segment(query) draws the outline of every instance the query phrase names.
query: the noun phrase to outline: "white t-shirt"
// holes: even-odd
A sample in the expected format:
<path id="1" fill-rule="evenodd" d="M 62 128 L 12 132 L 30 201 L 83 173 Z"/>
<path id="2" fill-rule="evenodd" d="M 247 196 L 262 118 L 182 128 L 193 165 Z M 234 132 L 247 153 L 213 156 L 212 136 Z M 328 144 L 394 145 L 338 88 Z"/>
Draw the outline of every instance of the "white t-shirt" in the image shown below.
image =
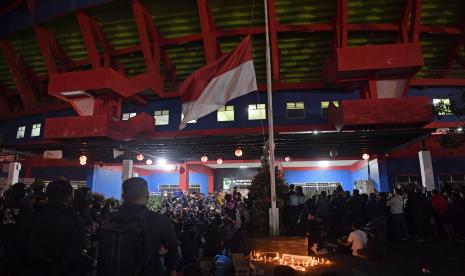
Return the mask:
<path id="1" fill-rule="evenodd" d="M 358 255 L 358 254 L 357 250 L 361 249 L 366 248 L 367 244 L 367 237 L 366 233 L 360 230 L 356 230 L 352 232 L 351 232 L 348 238 L 348 242 L 351 242 L 352 244 L 351 248 L 353 252 L 352 254 L 354 255 Z"/>

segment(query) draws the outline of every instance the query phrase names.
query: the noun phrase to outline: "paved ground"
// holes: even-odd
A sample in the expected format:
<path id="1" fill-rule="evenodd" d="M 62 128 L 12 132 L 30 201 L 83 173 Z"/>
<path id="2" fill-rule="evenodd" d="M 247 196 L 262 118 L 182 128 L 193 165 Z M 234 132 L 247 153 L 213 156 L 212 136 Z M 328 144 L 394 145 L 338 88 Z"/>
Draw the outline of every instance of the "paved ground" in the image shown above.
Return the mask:
<path id="1" fill-rule="evenodd" d="M 420 243 L 413 241 L 398 243 L 392 243 L 388 246 L 386 258 L 381 261 L 362 260 L 349 255 L 335 253 L 330 259 L 335 263 L 332 267 L 319 269 L 306 275 L 319 275 L 324 271 L 333 271 L 337 272 L 342 276 L 401 276 L 420 275 L 461 276 L 465 276 L 465 243 L 439 241 Z M 423 273 L 423 269 L 428 270 Z"/>

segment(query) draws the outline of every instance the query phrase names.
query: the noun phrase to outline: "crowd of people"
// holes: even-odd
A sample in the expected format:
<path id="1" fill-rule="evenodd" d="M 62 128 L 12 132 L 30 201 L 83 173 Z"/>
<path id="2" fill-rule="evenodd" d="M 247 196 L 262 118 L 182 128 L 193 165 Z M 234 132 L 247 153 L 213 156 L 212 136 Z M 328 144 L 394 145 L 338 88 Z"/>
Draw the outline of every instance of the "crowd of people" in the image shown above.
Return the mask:
<path id="1" fill-rule="evenodd" d="M 413 239 L 419 242 L 440 239 L 465 241 L 465 196 L 463 191 L 450 189 L 444 189 L 440 192 L 436 190 L 427 193 L 422 186 L 406 189 L 396 189 L 391 193 L 381 193 L 360 194 L 356 188 L 352 193 L 344 191 L 340 185 L 330 194 L 325 191 L 307 198 L 303 193 L 301 187 L 290 185 L 290 189 L 286 197 L 285 217 L 286 233 L 293 235 L 309 235 L 309 247 L 316 254 L 323 254 L 327 252 L 323 245 L 333 237 L 345 237 L 337 240 L 339 243 L 352 247 L 354 255 L 367 258 L 366 254 L 358 254 L 360 249 L 366 249 L 377 250 L 369 246 L 370 239 L 378 248 L 390 240 L 404 241 Z"/>
<path id="2" fill-rule="evenodd" d="M 150 210 L 148 184 L 141 178 L 131 178 L 124 182 L 122 188 L 122 203 L 93 194 L 88 188 L 73 189 L 69 182 L 62 180 L 54 181 L 47 185 L 34 184 L 29 187 L 22 183 L 16 183 L 0 197 L 0 275 L 159 275 L 200 275 L 203 268 L 200 260 L 210 260 L 212 274 L 217 275 L 230 275 L 234 269 L 230 255 L 235 252 L 247 255 L 245 242 L 251 220 L 248 199 L 235 190 L 230 194 L 219 192 L 206 194 L 176 191 L 159 196 L 159 204 Z M 286 235 L 304 235 L 308 237 L 310 254 L 320 255 L 345 248 L 355 256 L 365 258 L 383 255 L 380 250 L 387 241 L 414 239 L 419 242 L 440 238 L 462 241 L 465 236 L 465 228 L 463 218 L 465 214 L 465 200 L 463 192 L 450 190 L 426 192 L 420 187 L 406 191 L 397 188 L 393 193 L 381 193 L 361 194 L 356 189 L 351 193 L 339 187 L 330 193 L 325 191 L 309 196 L 303 193 L 302 187 L 290 185 L 285 198 L 286 205 L 282 215 L 283 226 L 282 233 Z"/>
<path id="3" fill-rule="evenodd" d="M 0 275 L 61 275 L 175 275 L 180 272 L 186 275 L 199 275 L 199 258 L 214 260 L 212 269 L 219 271 L 217 275 L 229 275 L 233 269 L 230 256 L 232 251 L 243 252 L 245 229 L 249 220 L 247 208 L 240 193 L 235 191 L 231 194 L 217 193 L 205 194 L 184 192 L 166 193 L 161 196 L 161 203 L 153 210 L 148 209 L 149 194 L 147 183 L 142 178 L 131 178 L 123 183 L 122 205 L 115 199 L 104 200 L 102 196 L 94 194 L 87 188 L 73 189 L 69 182 L 64 180 L 54 181 L 47 185 L 32 185 L 28 187 L 22 183 L 16 183 L 0 197 Z"/>

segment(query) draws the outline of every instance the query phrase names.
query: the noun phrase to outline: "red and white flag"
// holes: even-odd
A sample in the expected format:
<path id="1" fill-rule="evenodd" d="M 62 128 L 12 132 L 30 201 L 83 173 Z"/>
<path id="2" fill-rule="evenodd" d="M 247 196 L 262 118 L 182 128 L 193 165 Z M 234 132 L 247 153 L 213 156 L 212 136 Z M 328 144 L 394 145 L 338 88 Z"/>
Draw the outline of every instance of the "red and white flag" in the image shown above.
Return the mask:
<path id="1" fill-rule="evenodd" d="M 220 107 L 225 105 L 228 101 L 246 94 L 257 90 L 256 78 L 253 61 L 251 42 L 251 35 L 247 35 L 235 49 L 215 62 L 198 70 L 188 77 L 180 86 L 178 91 L 181 96 L 182 106 L 182 110 L 184 117 L 178 129 L 183 129 L 188 121 L 195 120 L 215 111 Z"/>

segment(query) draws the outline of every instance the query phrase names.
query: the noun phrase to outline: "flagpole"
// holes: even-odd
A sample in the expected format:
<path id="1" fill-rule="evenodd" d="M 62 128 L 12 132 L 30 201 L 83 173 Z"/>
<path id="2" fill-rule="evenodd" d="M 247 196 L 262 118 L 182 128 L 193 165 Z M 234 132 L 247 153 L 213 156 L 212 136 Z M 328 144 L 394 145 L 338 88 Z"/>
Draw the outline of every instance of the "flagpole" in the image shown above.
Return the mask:
<path id="1" fill-rule="evenodd" d="M 268 141 L 269 159 L 269 164 L 271 192 L 271 201 L 270 224 L 270 235 L 279 235 L 279 229 L 278 214 L 276 206 L 276 194 L 275 171 L 274 142 L 274 133 L 272 95 L 271 65 L 270 56 L 269 30 L 268 17 L 268 0 L 264 0 L 265 25 L 266 45 L 266 67 L 267 85 L 268 125 L 269 137 Z"/>

